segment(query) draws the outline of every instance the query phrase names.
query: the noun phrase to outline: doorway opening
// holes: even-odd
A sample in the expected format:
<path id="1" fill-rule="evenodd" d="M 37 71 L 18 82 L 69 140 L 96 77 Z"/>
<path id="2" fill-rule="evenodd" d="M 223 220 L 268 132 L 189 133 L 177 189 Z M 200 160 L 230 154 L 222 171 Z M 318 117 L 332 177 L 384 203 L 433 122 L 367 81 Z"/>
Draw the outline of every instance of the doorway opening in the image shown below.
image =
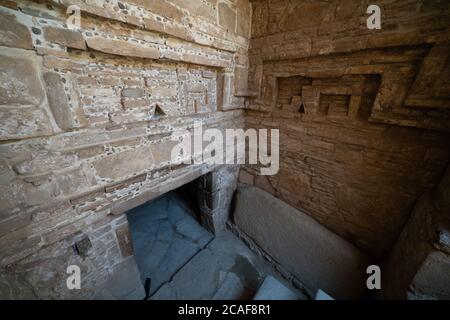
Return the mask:
<path id="1" fill-rule="evenodd" d="M 213 233 L 202 226 L 201 208 L 199 190 L 200 186 L 204 185 L 203 176 L 175 190 L 169 192 L 154 200 L 148 202 L 129 211 L 127 215 L 136 263 L 139 270 L 141 283 L 146 288 L 146 299 L 210 299 L 233 300 L 252 299 L 268 275 L 275 275 L 275 273 L 263 258 L 259 257 L 246 246 L 241 240 L 228 230 Z"/>

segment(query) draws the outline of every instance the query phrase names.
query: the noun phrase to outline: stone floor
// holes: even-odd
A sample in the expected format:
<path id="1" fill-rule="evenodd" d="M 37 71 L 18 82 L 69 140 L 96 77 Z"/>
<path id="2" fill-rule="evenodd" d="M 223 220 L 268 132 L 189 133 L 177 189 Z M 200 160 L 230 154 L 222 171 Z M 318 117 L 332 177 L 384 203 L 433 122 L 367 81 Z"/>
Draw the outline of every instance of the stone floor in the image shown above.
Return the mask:
<path id="1" fill-rule="evenodd" d="M 268 274 L 275 277 L 291 289 L 296 291 L 279 277 L 266 261 L 256 255 L 230 232 L 226 231 L 215 237 L 197 223 L 194 212 L 183 198 L 179 194 L 172 192 L 151 203 L 139 207 L 129 212 L 128 217 L 136 261 L 141 274 L 141 280 L 144 285 L 146 278 L 151 278 L 150 299 L 252 299 Z M 301 293 L 296 292 L 301 300 L 305 298 Z"/>
<path id="2" fill-rule="evenodd" d="M 212 240 L 213 235 L 200 226 L 193 217 L 193 213 L 185 201 L 176 193 L 169 194 L 150 203 L 136 208 L 128 213 L 128 217 L 136 261 L 141 274 L 142 283 L 145 283 L 146 278 L 151 278 L 150 294 L 152 294 L 164 283 L 170 281 L 171 277 L 189 260 Z"/>

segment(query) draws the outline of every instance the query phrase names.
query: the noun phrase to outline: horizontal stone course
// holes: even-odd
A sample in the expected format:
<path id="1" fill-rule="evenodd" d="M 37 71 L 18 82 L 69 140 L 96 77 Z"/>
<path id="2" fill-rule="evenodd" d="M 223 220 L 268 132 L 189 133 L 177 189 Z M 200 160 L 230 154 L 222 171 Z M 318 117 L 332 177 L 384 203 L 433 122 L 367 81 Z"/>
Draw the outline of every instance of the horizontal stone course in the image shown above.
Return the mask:
<path id="1" fill-rule="evenodd" d="M 56 43 L 66 47 L 84 50 L 86 49 L 86 45 L 83 37 L 81 33 L 67 29 L 63 29 L 51 27 L 44 27 L 43 30 L 45 39 L 50 42 Z"/>
<path id="2" fill-rule="evenodd" d="M 215 2 L 174 3 L 170 1 L 144 2 L 140 1 L 100 2 L 90 4 L 80 1 L 55 1 L 51 7 L 43 3 L 19 0 L 13 7 L 4 3 L 0 6 L 0 19 L 5 27 L 0 31 L 1 61 L 4 77 L 0 91 L 0 139 L 6 143 L 1 143 L 0 176 L 0 258 L 1 280 L 0 297 L 67 298 L 93 298 L 97 292 L 112 289 L 103 287 L 115 266 L 134 259 L 126 219 L 123 214 L 134 206 L 189 182 L 215 168 L 211 166 L 189 166 L 171 162 L 171 151 L 176 141 L 170 141 L 171 133 L 191 128 L 195 120 L 203 120 L 206 126 L 235 126 L 234 119 L 242 117 L 242 112 L 216 112 L 217 75 L 226 68 L 233 70 L 235 51 L 248 45 L 248 38 L 226 32 L 218 23 Z M 54 272 L 60 274 L 60 268 L 70 262 L 82 266 L 84 292 L 68 292 L 60 278 L 51 276 L 45 284 L 39 280 Z M 70 29 L 67 24 L 66 7 L 73 4 L 81 8 L 81 29 Z M 82 259 L 73 249 L 73 245 L 86 237 L 93 244 Z"/>
<path id="3" fill-rule="evenodd" d="M 1 9 L 0 14 L 0 25 L 2 25 L 2 29 L 0 31 L 0 45 L 3 46 L 19 48 L 26 49 L 32 49 L 33 45 L 30 32 L 28 28 L 24 25 L 18 21 L 14 15 L 8 11 Z"/>

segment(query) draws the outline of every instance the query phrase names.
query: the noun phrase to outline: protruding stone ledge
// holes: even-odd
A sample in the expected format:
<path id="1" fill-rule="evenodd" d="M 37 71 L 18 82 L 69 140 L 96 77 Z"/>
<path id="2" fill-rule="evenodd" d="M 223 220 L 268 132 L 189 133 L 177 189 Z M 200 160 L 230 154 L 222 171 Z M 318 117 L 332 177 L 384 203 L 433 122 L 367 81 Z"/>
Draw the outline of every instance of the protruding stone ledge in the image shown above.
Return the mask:
<path id="1" fill-rule="evenodd" d="M 101 37 L 86 37 L 86 42 L 88 47 L 92 49 L 106 53 L 114 54 L 124 56 L 138 57 L 142 58 L 155 59 L 160 59 L 160 53 L 158 47 L 149 45 L 145 46 L 138 43 L 115 39 L 108 39 Z"/>
<path id="2" fill-rule="evenodd" d="M 382 290 L 379 295 L 382 299 L 450 299 L 450 293 L 450 246 L 450 218 L 448 214 L 450 207 L 445 195 L 450 192 L 450 167 L 435 191 L 426 193 L 417 201 L 410 218 L 391 252 L 387 261 L 383 267 Z"/>

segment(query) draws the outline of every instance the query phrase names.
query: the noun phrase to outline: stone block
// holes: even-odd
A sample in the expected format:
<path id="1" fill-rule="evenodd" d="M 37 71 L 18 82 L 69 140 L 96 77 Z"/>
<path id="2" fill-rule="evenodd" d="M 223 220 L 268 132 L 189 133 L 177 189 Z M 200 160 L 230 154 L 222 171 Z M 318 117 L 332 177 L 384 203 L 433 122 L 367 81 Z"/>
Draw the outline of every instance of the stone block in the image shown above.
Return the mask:
<path id="1" fill-rule="evenodd" d="M 125 180 L 116 184 L 115 184 L 105 187 L 105 192 L 108 193 L 113 192 L 117 190 L 125 188 L 133 184 L 145 181 L 147 177 L 147 174 L 142 174 Z"/>
<path id="2" fill-rule="evenodd" d="M 2 273 L 0 276 L 0 297 L 4 300 L 22 299 L 27 300 L 33 300 L 38 298 L 33 291 L 33 289 L 30 285 L 22 275 Z"/>
<path id="3" fill-rule="evenodd" d="M 100 37 L 85 37 L 86 43 L 89 48 L 102 52 L 112 54 L 123 56 L 137 57 L 141 58 L 156 59 L 160 59 L 160 54 L 159 50 L 156 46 L 150 45 L 144 45 L 139 43 L 116 39 L 111 39 Z"/>
<path id="4" fill-rule="evenodd" d="M 190 15 L 205 18 L 211 21 L 216 22 L 216 12 L 214 7 L 205 3 L 206 2 L 195 0 L 168 0 L 172 3 L 188 11 Z"/>
<path id="5" fill-rule="evenodd" d="M 132 98 L 143 98 L 145 95 L 145 90 L 141 88 L 124 88 L 121 93 L 123 97 Z"/>
<path id="6" fill-rule="evenodd" d="M 3 46 L 19 48 L 26 49 L 33 49 L 33 45 L 30 32 L 28 27 L 17 21 L 16 17 L 12 14 L 0 11 L 0 24 L 2 27 L 0 30 L 0 45 Z"/>
<path id="7" fill-rule="evenodd" d="M 149 147 L 145 146 L 110 155 L 101 159 L 94 161 L 93 165 L 97 173 L 100 177 L 110 179 L 112 180 L 124 178 L 144 171 L 152 168 L 155 164 L 154 158 Z"/>
<path id="8" fill-rule="evenodd" d="M 82 35 L 80 32 L 74 31 L 69 29 L 65 29 L 52 27 L 45 27 L 43 28 L 45 40 L 67 47 L 84 50 L 86 50 L 86 44 Z"/>
<path id="9" fill-rule="evenodd" d="M 438 251 L 431 251 L 424 260 L 414 276 L 409 292 L 407 294 L 408 299 L 413 300 L 434 299 L 443 300 L 450 300 L 450 254 Z"/>
<path id="10" fill-rule="evenodd" d="M 114 266 L 109 274 L 105 284 L 99 290 L 103 297 L 108 296 L 114 299 L 135 300 L 142 300 L 145 296 L 145 291 L 140 279 L 140 274 L 134 258 L 132 256 Z"/>
<path id="11" fill-rule="evenodd" d="M 117 227 L 115 231 L 121 253 L 123 258 L 125 258 L 133 255 L 133 246 L 132 246 L 130 230 L 128 223 L 125 223 Z"/>
<path id="12" fill-rule="evenodd" d="M 248 18 L 251 16 L 251 12 L 252 8 L 250 2 L 247 0 L 237 0 L 236 7 L 236 12 L 237 16 L 236 21 L 236 33 L 241 36 L 248 38 L 250 37 L 251 21 L 252 20 Z"/>
<path id="13" fill-rule="evenodd" d="M 302 89 L 302 97 L 305 114 L 310 114 L 312 115 L 317 113 L 319 109 L 320 99 L 320 88 L 316 86 L 303 86 Z"/>
<path id="14" fill-rule="evenodd" d="M 277 279 L 269 275 L 264 280 L 261 286 L 258 290 L 253 299 L 254 300 L 300 300 L 300 296 L 287 287 Z"/>
<path id="15" fill-rule="evenodd" d="M 73 114 L 65 91 L 64 84 L 62 80 L 61 76 L 56 73 L 47 72 L 43 75 L 46 85 L 46 89 L 49 105 L 56 122 L 61 129 L 65 130 L 74 128 L 79 126 Z M 84 113 L 81 109 L 78 115 L 82 117 L 84 124 L 85 120 Z"/>
<path id="16" fill-rule="evenodd" d="M 79 255 L 84 258 L 89 254 L 89 251 L 92 247 L 91 241 L 90 241 L 89 237 L 84 237 L 84 238 L 76 242 L 73 246 L 74 251 Z"/>
<path id="17" fill-rule="evenodd" d="M 298 279 L 304 282 L 309 289 L 315 291 L 320 287 L 339 299 L 348 299 L 361 297 L 365 289 L 365 272 L 368 261 L 364 254 L 350 243 L 330 231 L 310 217 L 264 191 L 254 187 L 239 186 L 236 195 L 236 208 L 233 216 L 236 226 L 262 249 Z"/>
<path id="18" fill-rule="evenodd" d="M 0 55 L 0 70 L 3 70 L 0 74 L 0 104 L 14 104 L 35 105 L 39 105 L 45 96 L 42 84 L 39 77 L 39 68 L 36 56 L 33 52 L 17 49 L 2 48 Z"/>
<path id="19" fill-rule="evenodd" d="M 220 202 L 220 197 L 221 195 L 219 191 L 215 192 L 212 193 L 205 190 L 200 190 L 199 195 L 200 209 L 203 210 L 208 213 L 215 211 L 218 209 Z"/>
<path id="20" fill-rule="evenodd" d="M 170 87 L 155 87 L 149 88 L 149 93 L 150 93 L 152 97 L 171 97 L 176 96 L 178 95 L 178 91 L 177 87 L 173 86 L 168 86 Z"/>
<path id="21" fill-rule="evenodd" d="M 359 110 L 362 100 L 361 96 L 358 96 L 352 95 L 350 98 L 348 110 L 348 116 L 352 117 L 356 117 L 358 114 Z"/>
<path id="22" fill-rule="evenodd" d="M 31 213 L 25 213 L 20 213 L 10 217 L 8 219 L 0 221 L 0 237 L 1 237 L 6 234 L 9 233 L 26 226 L 30 224 L 31 222 Z"/>
<path id="23" fill-rule="evenodd" d="M 72 166 L 76 165 L 77 157 L 73 155 L 62 154 L 43 152 L 41 152 L 36 154 L 32 155 L 31 159 L 26 160 L 18 163 L 13 166 L 14 171 L 18 174 L 23 175 L 48 173 L 55 170 L 59 169 L 63 169 Z"/>
<path id="24" fill-rule="evenodd" d="M 53 130 L 49 119 L 45 111 L 34 106 L 22 106 L 18 107 L 12 106 L 0 106 L 0 140 L 10 140 L 28 138 L 32 137 L 49 135 L 53 133 Z"/>
<path id="25" fill-rule="evenodd" d="M 123 108 L 127 109 L 130 108 L 150 108 L 150 107 L 152 103 L 150 100 L 146 99 L 136 99 L 130 100 L 126 99 L 122 99 L 122 104 Z"/>

